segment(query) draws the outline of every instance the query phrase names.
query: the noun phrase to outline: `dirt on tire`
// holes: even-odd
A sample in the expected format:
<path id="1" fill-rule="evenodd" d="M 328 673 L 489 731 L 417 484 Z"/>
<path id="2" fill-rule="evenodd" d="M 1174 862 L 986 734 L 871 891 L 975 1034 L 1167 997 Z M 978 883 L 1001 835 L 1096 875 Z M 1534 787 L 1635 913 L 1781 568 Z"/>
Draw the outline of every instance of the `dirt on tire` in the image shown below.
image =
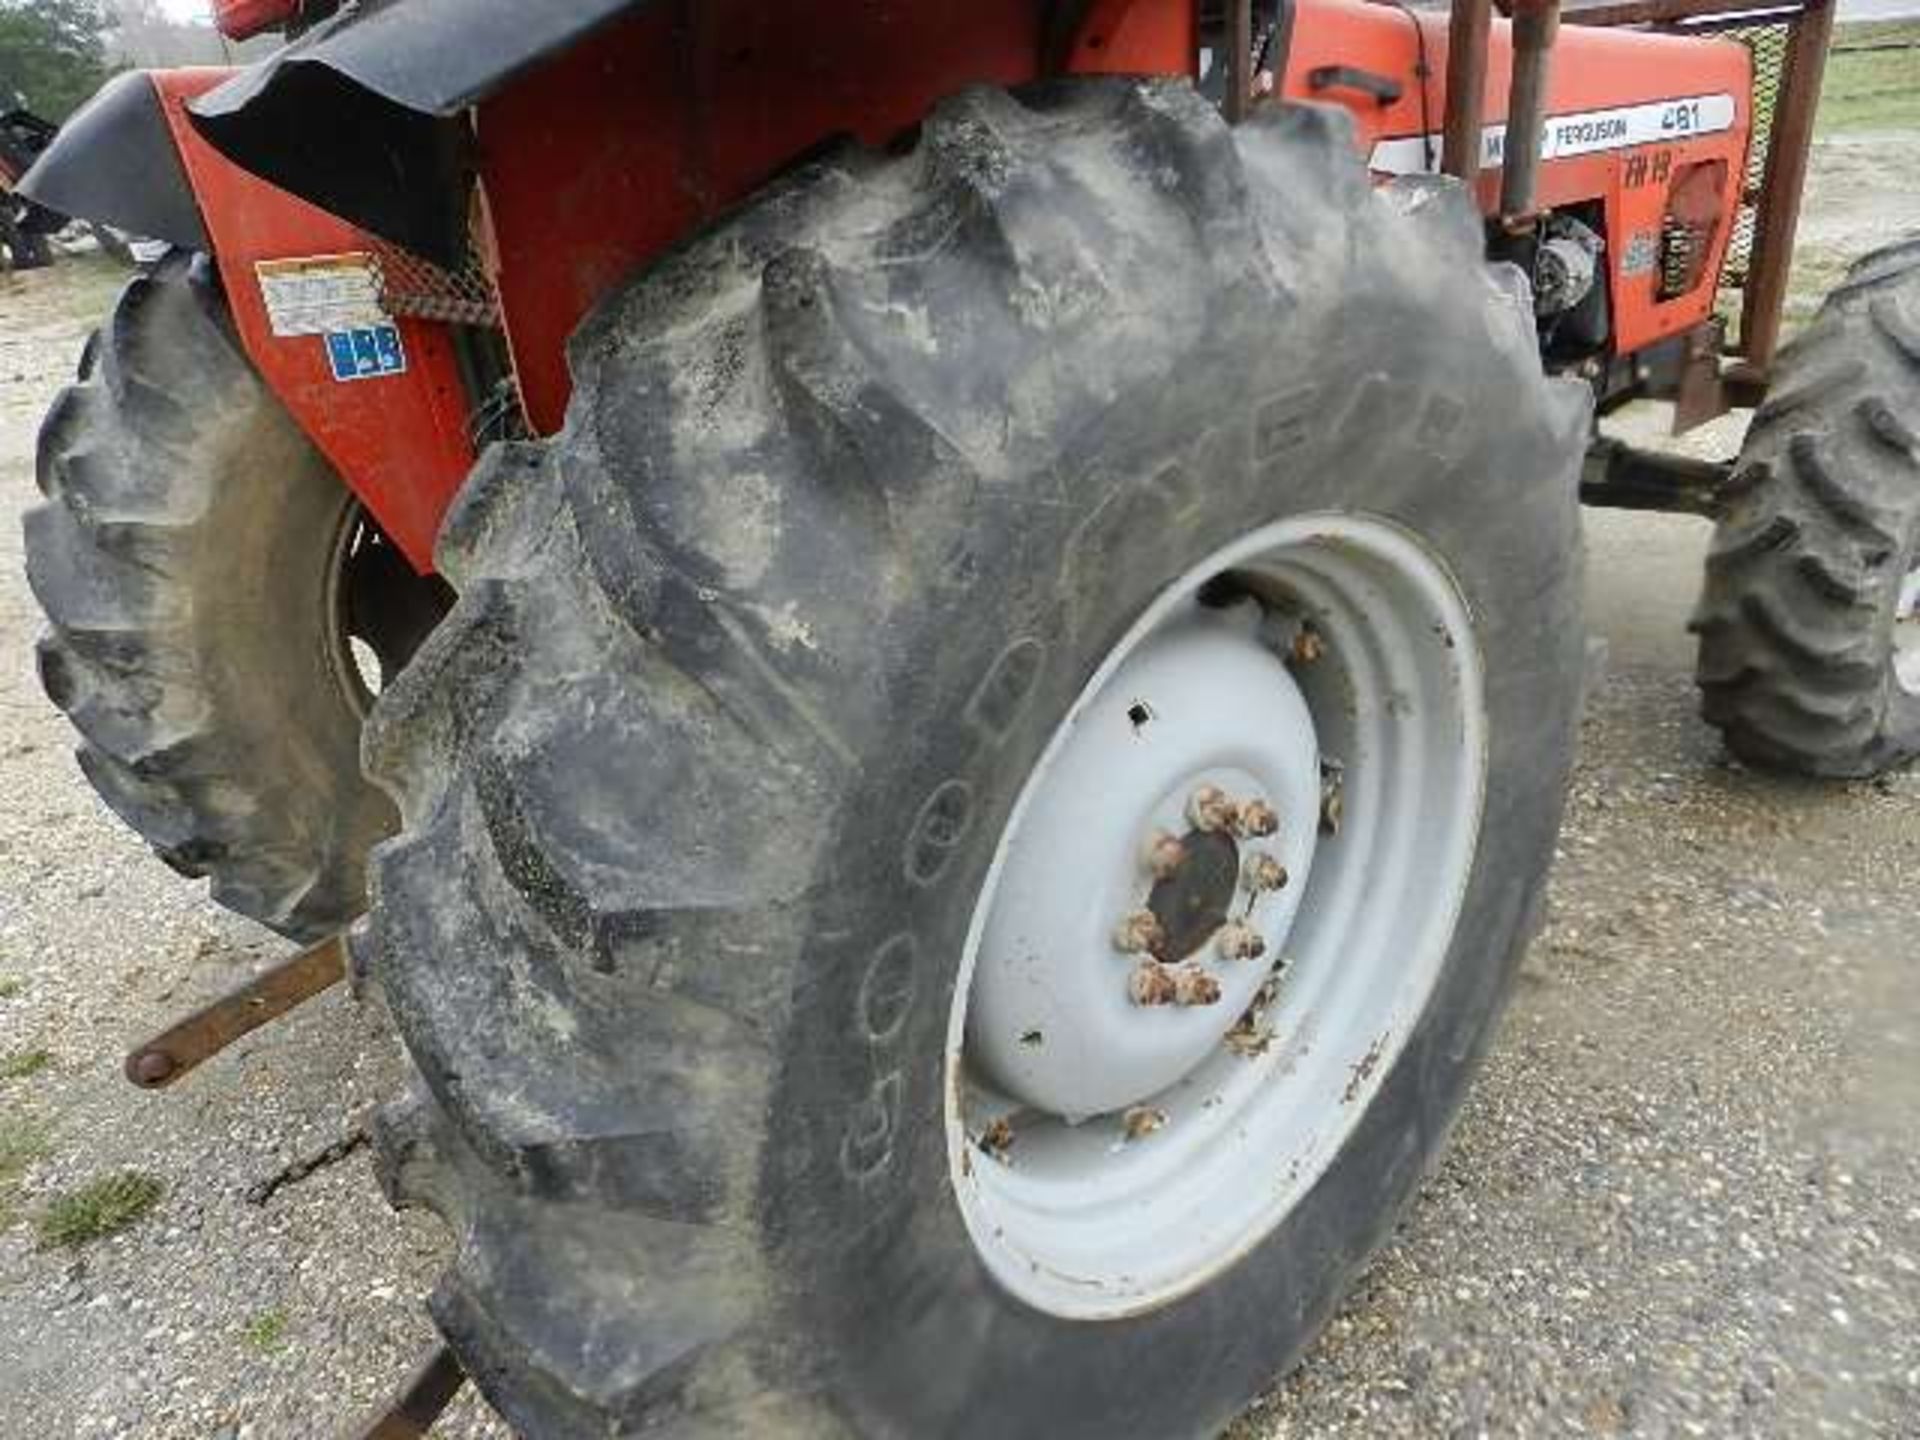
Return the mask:
<path id="1" fill-rule="evenodd" d="M 364 960 L 420 1070 L 420 1085 L 384 1117 L 380 1150 L 395 1199 L 440 1210 L 462 1239 L 434 1314 L 491 1401 L 528 1434 L 674 1433 L 1175 1436 L 1217 1429 L 1313 1331 L 1420 1173 L 1403 1142 L 1438 1143 L 1524 946 L 1571 757 L 1580 666 L 1575 470 L 1586 432 L 1587 392 L 1542 377 L 1524 287 L 1482 258 L 1479 218 L 1448 182 L 1370 187 L 1343 112 L 1276 106 L 1234 131 L 1189 86 L 1105 81 L 1022 95 L 971 91 L 936 108 L 909 156 L 846 151 L 813 162 L 599 307 L 572 344 L 575 403 L 558 439 L 494 449 L 461 492 L 439 544 L 461 600 L 372 717 L 367 764 L 402 804 L 404 833 L 378 851 Z M 1485 837 L 1437 998 L 1353 1138 L 1290 1220 L 1210 1289 L 1119 1325 L 1076 1325 L 1012 1301 L 988 1281 L 950 1201 L 942 1116 L 946 1007 L 971 907 L 1022 777 L 1114 635 L 1182 570 L 1265 520 L 1354 504 L 1385 514 L 1447 555 L 1484 622 L 1493 741 Z"/>
<path id="2" fill-rule="evenodd" d="M 82 376 L 57 398 L 40 430 L 37 479 L 46 501 L 24 517 L 29 580 L 52 625 L 37 651 L 44 689 L 80 730 L 79 764 L 104 800 L 183 876 L 209 876 L 215 900 L 296 940 L 313 940 L 342 927 L 364 907 L 366 853 L 396 822 L 390 802 L 359 774 L 358 745 L 364 705 L 338 633 L 337 548 L 357 511 L 350 494 L 252 370 L 233 337 L 210 265 L 182 253 L 130 282 L 82 360 Z"/>

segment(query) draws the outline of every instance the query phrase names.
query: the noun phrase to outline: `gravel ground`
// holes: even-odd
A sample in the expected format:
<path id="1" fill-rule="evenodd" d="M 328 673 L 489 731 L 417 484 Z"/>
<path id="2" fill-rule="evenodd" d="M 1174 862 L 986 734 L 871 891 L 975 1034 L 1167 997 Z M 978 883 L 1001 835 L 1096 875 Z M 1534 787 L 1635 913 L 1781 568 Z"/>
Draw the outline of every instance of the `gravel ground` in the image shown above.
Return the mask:
<path id="1" fill-rule="evenodd" d="M 279 937 L 219 909 L 157 861 L 94 797 L 71 760 L 69 727 L 41 696 L 31 660 L 39 613 L 24 580 L 18 516 L 35 498 L 31 450 L 39 419 L 125 275 L 82 259 L 48 270 L 0 278 L 0 798 L 0 1061 L 44 1049 L 51 1062 L 32 1076 L 0 1080 L 0 1147 L 38 1140 L 44 1149 L 9 1204 L 0 1190 L 0 1437 L 307 1437 L 332 1433 L 398 1383 L 433 1337 L 421 1303 L 447 1253 L 436 1223 L 387 1210 L 363 1148 L 254 1204 L 246 1191 L 353 1134 L 373 1105 L 394 1091 L 401 1068 L 394 1040 L 339 993 L 319 999 L 163 1094 L 141 1094 L 119 1077 L 119 1060 L 131 1043 L 239 982 L 253 967 L 289 952 Z M 166 1185 L 160 1205 L 134 1229 L 76 1251 L 39 1249 L 30 1220 L 52 1197 L 123 1168 L 149 1173 Z M 509 1434 L 470 1394 L 442 1430 L 463 1440 Z"/>
<path id="2" fill-rule="evenodd" d="M 1672 517 L 1598 515 L 1592 523 L 1594 621 L 1612 655 L 1591 707 L 1546 930 L 1447 1160 L 1308 1361 L 1232 1427 L 1232 1440 L 1304 1436 L 1723 1435 L 1920 1437 L 1920 960 L 1920 774 L 1837 788 L 1769 780 L 1731 765 L 1695 717 L 1682 620 L 1696 588 L 1705 527 Z M 67 728 L 40 696 L 29 654 L 38 616 L 21 574 L 17 513 L 33 501 L 32 432 L 117 277 L 78 261 L 0 282 L 0 818 L 0 1061 L 45 1049 L 47 1067 L 0 1083 L 0 1149 L 38 1144 L 10 1196 L 0 1173 L 0 1435 L 292 1438 L 330 1433 L 387 1390 L 431 1339 L 420 1304 L 446 1252 L 432 1223 L 387 1212 L 361 1149 L 254 1204 L 247 1190 L 349 1136 L 400 1072 L 391 1037 L 339 995 L 320 1000 L 158 1097 L 132 1091 L 117 1073 L 125 1048 L 286 948 L 211 904 L 155 861 L 93 797 L 70 760 Z M 57 1194 L 123 1168 L 157 1176 L 164 1198 L 134 1229 L 76 1251 L 40 1248 L 31 1220 Z M 1838 161 L 1848 183 L 1815 195 L 1824 255 L 1920 225 L 1920 198 L 1884 188 L 1856 199 L 1860 136 Z M 469 1395 L 435 1433 L 466 1440 L 506 1433 Z M 1862 205 L 1854 231 L 1839 226 L 1846 204 Z"/>

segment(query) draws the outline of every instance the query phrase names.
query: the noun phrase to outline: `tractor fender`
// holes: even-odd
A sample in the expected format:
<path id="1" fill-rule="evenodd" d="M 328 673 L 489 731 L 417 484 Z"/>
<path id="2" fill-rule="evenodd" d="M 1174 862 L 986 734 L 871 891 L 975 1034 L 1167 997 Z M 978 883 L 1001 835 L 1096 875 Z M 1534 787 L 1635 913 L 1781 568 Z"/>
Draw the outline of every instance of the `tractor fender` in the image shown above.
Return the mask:
<path id="1" fill-rule="evenodd" d="M 187 249 L 206 250 L 209 243 L 199 207 L 149 73 L 134 70 L 115 77 L 61 127 L 19 183 L 18 192 L 49 211 L 104 224 Z"/>
<path id="2" fill-rule="evenodd" d="M 244 169 L 362 228 L 444 264 L 457 261 L 465 243 L 466 128 L 461 114 L 522 72 L 569 47 L 624 13 L 644 8 L 646 0 L 426 0 L 400 4 L 348 6 L 261 62 L 248 66 L 189 105 L 194 128 L 221 154 Z"/>

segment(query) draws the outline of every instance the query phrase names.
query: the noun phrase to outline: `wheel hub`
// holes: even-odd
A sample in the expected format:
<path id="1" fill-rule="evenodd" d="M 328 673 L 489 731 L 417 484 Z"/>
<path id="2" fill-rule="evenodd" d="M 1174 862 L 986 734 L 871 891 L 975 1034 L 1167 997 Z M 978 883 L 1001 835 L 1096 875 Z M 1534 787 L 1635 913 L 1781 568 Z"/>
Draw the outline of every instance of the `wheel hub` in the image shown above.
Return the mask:
<path id="1" fill-rule="evenodd" d="M 1068 720 L 1069 733 L 1013 834 L 976 968 L 968 1041 L 984 1082 L 1015 1101 L 1070 1120 L 1125 1108 L 1167 1088 L 1214 1051 L 1270 973 L 1261 956 L 1279 955 L 1298 889 L 1255 890 L 1242 872 L 1251 856 L 1268 856 L 1292 877 L 1309 874 L 1316 836 L 1319 757 L 1309 710 L 1285 664 L 1258 632 L 1255 606 L 1228 611 L 1197 610 L 1141 643 L 1104 689 Z M 1241 835 L 1234 830 L 1240 805 L 1256 802 L 1286 818 L 1270 836 Z"/>
<path id="2" fill-rule="evenodd" d="M 1144 905 L 1165 940 L 1155 953 L 1159 960 L 1183 960 L 1197 952 L 1228 922 L 1230 907 L 1238 892 L 1240 876 L 1239 848 L 1233 836 L 1225 832 L 1194 829 L 1174 841 L 1179 853 L 1164 876 L 1154 881 Z"/>
<path id="3" fill-rule="evenodd" d="M 1202 1286 L 1272 1230 L 1338 1154 L 1415 1030 L 1450 948 L 1479 833 L 1487 759 L 1484 680 L 1474 627 L 1460 589 L 1437 556 L 1400 527 L 1364 515 L 1326 514 L 1274 523 L 1217 552 L 1165 589 L 1102 662 L 1034 765 L 1005 824 L 974 912 L 948 1028 L 947 1138 L 951 1180 L 975 1251 L 1009 1292 L 1055 1316 L 1092 1320 L 1142 1312 Z"/>

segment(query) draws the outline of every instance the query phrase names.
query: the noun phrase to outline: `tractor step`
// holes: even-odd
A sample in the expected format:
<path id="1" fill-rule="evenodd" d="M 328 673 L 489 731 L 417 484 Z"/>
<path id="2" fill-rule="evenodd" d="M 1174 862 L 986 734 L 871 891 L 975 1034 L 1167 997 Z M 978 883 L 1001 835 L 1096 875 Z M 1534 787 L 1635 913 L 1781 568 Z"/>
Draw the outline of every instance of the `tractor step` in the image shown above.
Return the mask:
<path id="1" fill-rule="evenodd" d="M 339 982 L 347 971 L 345 934 L 338 934 L 276 964 L 219 999 L 184 1018 L 128 1054 L 123 1070 L 128 1080 L 143 1089 L 158 1089 L 172 1084 L 203 1061 L 250 1033 Z"/>
<path id="2" fill-rule="evenodd" d="M 467 1376 L 451 1349 L 442 1343 L 432 1349 L 397 1393 L 382 1408 L 346 1434 L 345 1440 L 421 1440 L 464 1386 Z"/>

